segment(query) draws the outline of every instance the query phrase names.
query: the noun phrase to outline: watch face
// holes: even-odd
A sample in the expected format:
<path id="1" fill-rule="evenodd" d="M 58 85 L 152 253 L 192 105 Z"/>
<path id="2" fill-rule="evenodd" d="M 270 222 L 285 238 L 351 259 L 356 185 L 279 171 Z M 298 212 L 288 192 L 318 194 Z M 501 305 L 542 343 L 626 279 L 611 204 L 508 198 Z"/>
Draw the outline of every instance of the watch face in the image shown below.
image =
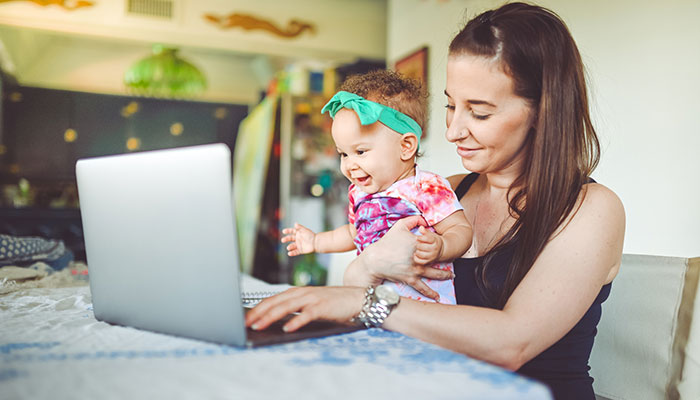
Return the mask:
<path id="1" fill-rule="evenodd" d="M 378 299 L 383 300 L 389 305 L 394 305 L 398 303 L 399 299 L 399 295 L 394 289 L 389 286 L 384 285 L 376 286 L 375 293 Z"/>

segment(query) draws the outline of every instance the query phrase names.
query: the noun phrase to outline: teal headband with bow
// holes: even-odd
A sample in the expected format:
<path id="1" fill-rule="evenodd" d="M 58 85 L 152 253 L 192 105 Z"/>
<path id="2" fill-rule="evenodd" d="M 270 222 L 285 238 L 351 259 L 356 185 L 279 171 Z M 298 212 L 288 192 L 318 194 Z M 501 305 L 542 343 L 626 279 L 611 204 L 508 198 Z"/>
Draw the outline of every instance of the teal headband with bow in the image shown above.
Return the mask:
<path id="1" fill-rule="evenodd" d="M 339 110 L 345 108 L 353 110 L 358 116 L 362 125 L 369 125 L 378 121 L 382 123 L 391 129 L 401 134 L 405 134 L 410 132 L 415 134 L 418 140 L 418 147 L 420 150 L 420 141 L 422 134 L 422 130 L 419 124 L 410 117 L 394 109 L 378 103 L 368 100 L 356 94 L 344 91 L 338 91 L 323 108 L 322 113 L 328 112 L 333 119 Z"/>

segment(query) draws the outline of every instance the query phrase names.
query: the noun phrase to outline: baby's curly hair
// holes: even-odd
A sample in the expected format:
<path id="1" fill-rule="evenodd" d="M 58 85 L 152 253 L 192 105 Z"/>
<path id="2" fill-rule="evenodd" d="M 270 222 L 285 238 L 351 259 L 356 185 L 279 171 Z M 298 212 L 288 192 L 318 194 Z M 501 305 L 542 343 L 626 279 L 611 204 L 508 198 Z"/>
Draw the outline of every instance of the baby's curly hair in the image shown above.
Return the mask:
<path id="1" fill-rule="evenodd" d="M 363 74 L 350 76 L 341 86 L 339 90 L 356 94 L 368 100 L 379 103 L 399 111 L 414 119 L 425 133 L 425 128 L 427 117 L 427 103 L 428 93 L 418 80 L 409 78 L 397 72 L 389 70 L 376 70 Z"/>

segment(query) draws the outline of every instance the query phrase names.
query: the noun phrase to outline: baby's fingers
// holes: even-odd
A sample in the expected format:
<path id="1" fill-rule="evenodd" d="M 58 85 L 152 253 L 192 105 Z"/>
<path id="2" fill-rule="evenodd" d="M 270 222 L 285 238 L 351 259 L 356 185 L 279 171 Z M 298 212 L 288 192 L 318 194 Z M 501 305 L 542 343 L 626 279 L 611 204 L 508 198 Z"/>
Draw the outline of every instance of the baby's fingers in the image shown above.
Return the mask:
<path id="1" fill-rule="evenodd" d="M 432 244 L 436 242 L 437 240 L 437 236 L 433 234 L 431 233 L 433 232 L 427 232 L 429 233 L 417 236 L 416 235 L 416 240 L 418 244 L 424 243 L 427 244 Z"/>
<path id="2" fill-rule="evenodd" d="M 414 251 L 414 254 L 419 256 L 424 259 L 428 259 L 433 260 L 439 255 L 439 249 L 436 243 L 423 243 L 421 244 L 417 244 Z"/>
<path id="3" fill-rule="evenodd" d="M 292 241 L 294 241 L 295 236 L 293 235 L 286 235 L 282 237 L 281 240 L 282 243 L 286 243 Z"/>
<path id="4" fill-rule="evenodd" d="M 428 240 L 418 240 L 415 246 L 416 250 L 426 251 L 430 251 L 430 250 L 435 248 L 436 246 L 436 241 Z"/>
<path id="5" fill-rule="evenodd" d="M 415 264 L 420 265 L 426 266 L 434 263 L 433 257 L 426 253 L 414 253 L 414 255 L 413 260 Z"/>

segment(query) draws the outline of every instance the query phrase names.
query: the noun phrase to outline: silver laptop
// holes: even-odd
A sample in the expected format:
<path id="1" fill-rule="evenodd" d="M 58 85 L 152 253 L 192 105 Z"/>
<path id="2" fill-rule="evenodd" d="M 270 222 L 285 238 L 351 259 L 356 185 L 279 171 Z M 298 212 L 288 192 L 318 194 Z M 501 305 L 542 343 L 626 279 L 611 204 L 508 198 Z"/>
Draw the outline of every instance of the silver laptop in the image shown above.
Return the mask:
<path id="1" fill-rule="evenodd" d="M 245 330 L 244 309 L 241 302 L 239 267 L 232 196 L 231 157 L 228 147 L 224 143 L 83 159 L 77 161 L 76 172 L 94 312 L 96 318 L 106 322 L 191 338 L 237 346 L 254 346 L 285 342 L 352 331 L 353 327 L 319 321 L 298 332 L 289 334 L 282 332 L 280 323 L 264 331 Z"/>

